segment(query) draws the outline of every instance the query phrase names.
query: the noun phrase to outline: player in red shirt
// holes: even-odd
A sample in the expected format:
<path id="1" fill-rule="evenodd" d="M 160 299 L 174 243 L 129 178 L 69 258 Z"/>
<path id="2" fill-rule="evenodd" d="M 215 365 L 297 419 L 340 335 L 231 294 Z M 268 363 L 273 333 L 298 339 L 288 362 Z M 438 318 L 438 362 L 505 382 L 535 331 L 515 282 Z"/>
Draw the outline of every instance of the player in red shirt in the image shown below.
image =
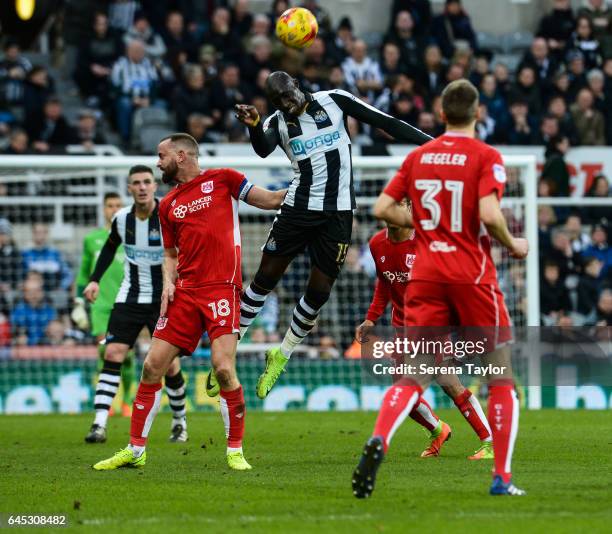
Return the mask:
<path id="1" fill-rule="evenodd" d="M 525 258 L 528 251 L 527 240 L 511 236 L 499 204 L 506 179 L 506 175 L 501 156 L 497 150 L 475 139 L 475 124 L 478 114 L 478 91 L 468 80 L 458 80 L 448 85 L 442 95 L 442 117 L 446 124 L 446 134 L 412 151 L 396 175 L 380 196 L 374 208 L 374 215 L 389 223 L 404 227 L 415 226 L 417 234 L 417 256 L 406 298 L 405 323 L 408 327 L 439 327 L 460 326 L 485 327 L 485 362 L 502 368 L 503 372 L 491 376 L 489 383 L 488 415 L 493 435 L 495 465 L 490 493 L 494 495 L 525 495 L 524 491 L 513 485 L 511 479 L 511 460 L 518 427 L 518 400 L 513 382 L 509 344 L 512 340 L 511 323 L 497 280 L 496 271 L 490 253 L 490 236 L 494 237 L 517 259 Z M 385 395 L 372 437 L 367 443 L 361 460 L 353 475 L 353 490 L 357 497 L 368 497 L 373 490 L 376 473 L 394 432 L 418 402 L 424 387 L 429 385 L 432 376 L 415 373 L 392 386 Z M 413 214 L 401 209 L 396 203 L 406 197 L 412 201 Z"/>
<path id="2" fill-rule="evenodd" d="M 356 329 L 356 339 L 361 342 L 368 329 L 372 328 L 382 315 L 390 301 L 392 305 L 391 312 L 392 326 L 398 328 L 404 326 L 404 303 L 406 291 L 411 277 L 411 271 L 416 259 L 416 242 L 414 230 L 389 224 L 386 229 L 381 230 L 370 239 L 369 246 L 376 266 L 377 278 L 373 298 L 365 319 Z M 456 375 L 447 375 L 440 384 L 447 395 L 452 399 L 459 410 L 473 429 L 481 441 L 481 446 L 474 454 L 468 457 L 470 460 L 493 459 L 491 431 L 485 415 L 479 402 L 471 392 L 463 386 Z M 408 415 L 431 433 L 431 444 L 422 452 L 421 457 L 434 457 L 439 456 L 442 445 L 451 437 L 451 429 L 448 424 L 440 420 L 423 396 Z M 402 202 L 408 209 L 407 203 Z"/>
<path id="3" fill-rule="evenodd" d="M 239 330 L 241 275 L 241 245 L 238 218 L 238 201 L 242 200 L 261 209 L 279 209 L 286 191 L 271 192 L 251 185 L 243 174 L 231 169 L 200 170 L 198 162 L 198 143 L 188 134 L 175 134 L 162 140 L 158 147 L 158 167 L 163 173 L 163 182 L 178 184 L 160 202 L 159 211 L 165 254 L 163 269 L 164 281 L 160 314 L 149 351 L 144 362 L 142 376 L 133 406 L 129 446 L 110 458 L 93 465 L 96 470 L 114 469 L 125 466 L 142 467 L 146 460 L 145 446 L 150 429 L 160 404 L 161 392 L 161 379 L 172 361 L 180 355 L 192 354 L 205 330 L 211 341 L 211 362 L 221 389 L 221 411 L 228 440 L 227 456 L 228 466 L 237 470 L 251 469 L 242 452 L 242 440 L 244 432 L 245 406 L 243 391 L 236 374 L 235 359 Z"/>

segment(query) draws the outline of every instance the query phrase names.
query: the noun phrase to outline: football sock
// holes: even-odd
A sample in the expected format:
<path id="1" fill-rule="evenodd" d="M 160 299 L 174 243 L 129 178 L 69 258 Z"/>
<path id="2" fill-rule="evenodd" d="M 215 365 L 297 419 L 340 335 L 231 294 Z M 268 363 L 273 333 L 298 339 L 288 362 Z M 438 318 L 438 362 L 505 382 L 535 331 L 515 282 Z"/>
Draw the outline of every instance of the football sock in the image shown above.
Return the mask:
<path id="1" fill-rule="evenodd" d="M 236 450 L 241 450 L 243 437 L 244 433 L 246 408 L 244 398 L 243 389 L 241 385 L 237 389 L 230 391 L 220 390 L 220 409 L 224 424 L 227 441 L 228 452 L 232 452 Z"/>
<path id="2" fill-rule="evenodd" d="M 123 403 L 127 404 L 131 404 L 132 398 L 131 388 L 135 380 L 135 352 L 133 349 L 128 352 L 121 368 L 121 382 L 123 394 Z"/>
<path id="3" fill-rule="evenodd" d="M 439 425 L 439 418 L 433 411 L 431 407 L 423 397 L 420 397 L 419 401 L 409 414 L 412 419 L 432 433 L 436 430 Z"/>
<path id="4" fill-rule="evenodd" d="M 172 427 L 179 423 L 183 425 L 185 429 L 187 425 L 186 420 L 186 400 L 185 383 L 183 375 L 180 370 L 176 375 L 172 376 L 165 375 L 165 388 L 169 399 L 169 403 L 172 410 L 173 416 Z"/>
<path id="5" fill-rule="evenodd" d="M 154 384 L 147 384 L 140 382 L 133 404 L 133 409 L 131 418 L 130 439 L 130 444 L 134 446 L 143 447 L 146 445 L 148 435 L 155 417 L 159 409 L 161 400 L 161 390 L 162 386 L 161 382 Z"/>
<path id="6" fill-rule="evenodd" d="M 456 406 L 476 433 L 481 441 L 490 441 L 492 438 L 489 424 L 482 408 L 477 398 L 467 388 L 462 393 L 455 398 L 453 400 Z"/>
<path id="7" fill-rule="evenodd" d="M 242 338 L 253 321 L 264 306 L 266 297 L 272 290 L 263 289 L 253 281 L 244 292 L 241 298 L 240 309 L 240 336 Z"/>
<path id="8" fill-rule="evenodd" d="M 315 325 L 319 313 L 322 306 L 317 307 L 304 295 L 294 309 L 291 324 L 285 335 L 280 348 L 281 352 L 285 357 L 289 358 L 297 345 L 302 342 L 305 337 L 309 334 Z"/>
<path id="9" fill-rule="evenodd" d="M 505 380 L 500 380 L 490 384 L 489 388 L 488 411 L 488 417 L 492 432 L 495 463 L 494 475 L 500 475 L 505 483 L 509 482 L 511 478 L 511 463 L 514 446 L 518 430 L 519 408 L 518 397 L 511 381 Z"/>
<path id="10" fill-rule="evenodd" d="M 98 425 L 102 427 L 106 427 L 110 408 L 120 384 L 121 363 L 112 361 L 104 360 L 102 368 L 98 378 L 94 400 L 95 417 L 94 424 Z"/>
<path id="11" fill-rule="evenodd" d="M 420 386 L 409 380 L 400 380 L 398 383 L 390 387 L 385 394 L 382 403 L 373 432 L 372 436 L 381 436 L 384 440 L 384 446 L 386 451 L 395 432 L 410 413 L 418 402 L 422 391 Z"/>

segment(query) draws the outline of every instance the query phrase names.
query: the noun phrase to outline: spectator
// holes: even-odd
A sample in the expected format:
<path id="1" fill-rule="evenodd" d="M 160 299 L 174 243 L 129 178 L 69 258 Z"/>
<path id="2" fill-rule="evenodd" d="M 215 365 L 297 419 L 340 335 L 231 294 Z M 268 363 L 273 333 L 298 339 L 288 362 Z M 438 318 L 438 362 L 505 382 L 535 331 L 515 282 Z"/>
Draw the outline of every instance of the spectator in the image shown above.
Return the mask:
<path id="1" fill-rule="evenodd" d="M 45 67 L 39 66 L 35 66 L 28 74 L 24 86 L 23 106 L 25 115 L 25 124 L 32 120 L 40 120 L 46 101 L 53 96 L 53 84 Z"/>
<path id="2" fill-rule="evenodd" d="M 609 206 L 590 206 L 583 209 L 583 219 L 586 224 L 604 224 L 608 225 L 612 222 L 612 218 Z M 602 174 L 598 174 L 594 179 L 586 195 L 587 197 L 596 198 L 606 198 L 609 196 L 610 188 L 607 178 Z"/>
<path id="3" fill-rule="evenodd" d="M 319 359 L 324 360 L 337 359 L 341 356 L 336 342 L 332 336 L 325 334 L 319 336 L 319 343 L 317 349 Z"/>
<path id="4" fill-rule="evenodd" d="M 79 141 L 76 130 L 69 124 L 63 115 L 63 111 L 61 101 L 56 97 L 51 97 L 46 102 L 43 109 L 43 113 L 32 117 L 26 124 L 29 136 L 32 140 L 33 146 L 38 152 L 61 151 L 65 150 L 66 145 L 73 144 L 77 144 Z"/>
<path id="5" fill-rule="evenodd" d="M 405 92 L 401 92 L 393 99 L 390 112 L 391 115 L 410 124 L 416 124 L 418 120 L 419 111 L 415 106 L 413 98 L 411 94 Z"/>
<path id="6" fill-rule="evenodd" d="M 45 332 L 45 337 L 42 343 L 46 345 L 55 346 L 73 346 L 77 344 L 77 340 L 82 340 L 84 336 L 82 332 L 68 328 L 65 325 L 60 319 L 52 319 L 47 325 Z"/>
<path id="7" fill-rule="evenodd" d="M 578 138 L 575 126 L 572 119 L 571 115 L 567 109 L 567 106 L 564 98 L 559 95 L 555 95 L 550 100 L 548 106 L 548 114 L 556 118 L 559 125 L 559 134 L 568 138 L 570 145 L 578 145 Z"/>
<path id="8" fill-rule="evenodd" d="M 502 126 L 508 123 L 509 119 L 508 107 L 506 102 L 502 95 L 497 91 L 497 83 L 494 74 L 485 74 L 482 79 L 480 86 L 480 102 L 485 105 L 489 115 L 498 125 Z"/>
<path id="9" fill-rule="evenodd" d="M 433 137 L 439 136 L 443 132 L 439 128 L 439 126 L 436 122 L 434 113 L 429 112 L 420 112 L 417 126 L 420 130 L 429 135 Z"/>
<path id="10" fill-rule="evenodd" d="M 570 241 L 574 253 L 578 254 L 582 254 L 586 248 L 590 245 L 590 240 L 587 234 L 583 232 L 582 225 L 582 221 L 580 215 L 577 213 L 571 213 L 567 218 L 564 227 L 566 233 Z"/>
<path id="11" fill-rule="evenodd" d="M 510 104 L 510 123 L 503 135 L 503 142 L 511 145 L 530 145 L 535 141 L 537 133 L 534 124 L 528 114 L 528 106 L 526 101 L 518 99 Z"/>
<path id="12" fill-rule="evenodd" d="M 25 280 L 23 284 L 23 300 L 16 304 L 11 313 L 10 320 L 13 330 L 13 339 L 17 340 L 18 344 L 36 345 L 40 343 L 44 340 L 46 328 L 49 322 L 55 319 L 57 314 L 47 301 L 42 282 L 38 279 L 34 277 Z"/>
<path id="13" fill-rule="evenodd" d="M 570 0 L 553 0 L 553 11 L 541 18 L 538 29 L 537 35 L 546 39 L 548 46 L 553 54 L 557 55 L 560 60 L 561 55 L 575 28 L 575 20 Z"/>
<path id="14" fill-rule="evenodd" d="M 549 52 L 549 48 L 546 40 L 542 37 L 536 37 L 533 42 L 529 50 L 525 54 L 518 70 L 525 66 L 532 68 L 536 73 L 542 90 L 546 96 L 551 92 L 553 84 L 553 79 L 558 69 L 558 64 L 555 58 Z"/>
<path id="15" fill-rule="evenodd" d="M 392 109 L 394 102 L 398 99 L 401 94 L 406 94 L 412 97 L 417 111 L 421 111 L 425 106 L 424 101 L 420 95 L 415 94 L 415 84 L 413 79 L 404 74 L 391 77 L 387 80 L 387 86 L 375 102 L 375 107 L 383 112 L 393 114 Z"/>
<path id="16" fill-rule="evenodd" d="M 132 116 L 135 109 L 149 107 L 155 100 L 158 88 L 158 75 L 150 60 L 145 57 L 145 48 L 142 41 L 132 40 L 126 47 L 126 55 L 121 57 L 113 66 L 112 73 L 112 81 L 116 94 L 115 104 L 117 116 L 117 124 L 119 132 L 124 142 L 129 142 L 131 132 Z"/>
<path id="17" fill-rule="evenodd" d="M 594 108 L 602 114 L 606 120 L 609 120 L 611 109 L 610 102 L 604 91 L 605 79 L 604 73 L 599 69 L 593 69 L 588 72 L 586 77 L 588 86 L 594 98 Z"/>
<path id="18" fill-rule="evenodd" d="M 251 42 L 253 39 L 260 36 L 271 38 L 271 31 L 269 18 L 263 14 L 256 14 L 253 18 L 252 24 L 249 32 L 247 36 L 243 38 L 243 50 L 252 50 Z M 277 39 L 276 43 L 278 46 L 278 53 L 282 55 L 282 49 L 283 45 Z M 277 53 L 273 45 L 273 56 Z"/>
<path id="19" fill-rule="evenodd" d="M 0 101 L 4 100 L 8 105 L 20 105 L 23 99 L 24 83 L 26 76 L 32 67 L 31 63 L 21 55 L 21 51 L 18 42 L 11 40 L 7 40 L 4 45 L 4 57 L 0 62 Z"/>
<path id="20" fill-rule="evenodd" d="M 94 145 L 102 145 L 107 143 L 103 133 L 98 129 L 98 119 L 95 111 L 88 109 L 83 109 L 79 111 L 78 117 L 77 128 L 76 127 L 78 141 L 85 149 L 91 151 Z"/>
<path id="21" fill-rule="evenodd" d="M 612 289 L 604 289 L 601 293 L 599 297 L 597 308 L 597 326 L 612 326 Z"/>
<path id="22" fill-rule="evenodd" d="M 594 108 L 594 99 L 593 95 L 589 89 L 583 88 L 577 95 L 575 104 L 570 107 L 570 111 L 577 130 L 578 137 L 580 145 L 604 145 L 605 141 L 604 116 Z"/>
<path id="23" fill-rule="evenodd" d="M 399 11 L 395 17 L 394 25 L 384 37 L 384 43 L 393 43 L 397 45 L 399 49 L 402 63 L 407 67 L 414 70 L 422 64 L 424 45 L 423 41 L 415 32 L 415 27 L 413 18 L 409 11 Z"/>
<path id="24" fill-rule="evenodd" d="M 559 96 L 563 98 L 567 106 L 572 102 L 572 98 L 570 94 L 570 77 L 567 71 L 559 71 L 553 80 L 553 92 L 555 96 Z"/>
<path id="25" fill-rule="evenodd" d="M 21 155 L 29 153 L 29 139 L 27 133 L 21 129 L 17 128 L 13 129 L 9 138 L 9 145 L 4 149 L 3 153 L 9 155 Z"/>
<path id="26" fill-rule="evenodd" d="M 157 33 L 153 29 L 150 24 L 146 14 L 142 11 L 135 14 L 134 22 L 131 28 L 124 34 L 123 39 L 125 46 L 132 40 L 139 40 L 144 44 L 146 56 L 155 64 L 161 64 L 164 56 L 167 50 L 163 38 Z"/>
<path id="27" fill-rule="evenodd" d="M 253 20 L 253 16 L 249 9 L 249 0 L 236 0 L 231 13 L 231 27 L 239 36 L 241 38 L 247 35 L 251 28 Z"/>
<path id="28" fill-rule="evenodd" d="M 305 90 L 312 93 L 327 89 L 327 82 L 320 72 L 318 65 L 310 61 L 306 61 L 302 68 L 302 75 L 300 81 L 300 85 Z M 266 102 L 266 107 L 268 107 L 267 98 L 263 98 Z M 269 72 L 269 69 L 263 69 L 265 70 Z"/>
<path id="29" fill-rule="evenodd" d="M 219 7 L 213 12 L 210 29 L 203 38 L 203 43 L 212 45 L 225 62 L 239 62 L 242 53 L 240 45 L 240 38 L 232 29 L 230 24 L 231 16 L 229 10 L 223 7 Z"/>
<path id="30" fill-rule="evenodd" d="M 227 115 L 233 115 L 233 109 L 236 104 L 246 104 L 250 99 L 249 89 L 241 82 L 240 72 L 237 66 L 232 64 L 228 64 L 223 68 L 218 79 L 214 81 L 211 87 L 211 100 L 212 116 L 215 121 L 213 128 L 218 131 L 222 132 L 226 130 L 225 120 Z"/>
<path id="31" fill-rule="evenodd" d="M 542 316 L 542 325 L 549 326 L 555 324 L 559 316 L 572 310 L 568 292 L 564 283 L 559 266 L 555 261 L 547 260 L 544 264 L 543 275 L 540 290 L 540 309 Z"/>
<path id="32" fill-rule="evenodd" d="M 585 248 L 584 252 L 584 256 L 591 256 L 596 258 L 602 262 L 602 269 L 600 274 L 600 278 L 606 281 L 609 286 L 612 281 L 612 250 L 609 246 L 608 239 L 609 228 L 601 224 L 595 224 L 591 232 L 591 245 Z"/>
<path id="33" fill-rule="evenodd" d="M 192 113 L 196 113 L 201 114 L 205 122 L 205 127 L 209 127 L 213 125 L 212 113 L 209 90 L 205 87 L 205 76 L 202 68 L 198 65 L 188 67 L 185 76 L 185 85 L 178 88 L 175 93 L 172 107 L 176 114 L 176 127 L 178 131 L 184 131 L 187 124 L 187 117 Z"/>
<path id="34" fill-rule="evenodd" d="M 113 63 L 119 58 L 123 49 L 120 37 L 109 25 L 108 17 L 105 13 L 99 12 L 94 15 L 93 32 L 84 39 L 78 50 L 77 67 L 74 74 L 74 79 L 83 97 L 87 99 L 87 104 L 91 107 L 104 107 L 108 105 L 110 85 L 110 77 Z"/>
<path id="35" fill-rule="evenodd" d="M 418 33 L 425 37 L 429 36 L 432 19 L 432 10 L 430 0 L 394 0 L 392 5 L 391 16 L 391 21 L 395 20 L 397 13 L 404 11 L 409 11 L 414 21 L 415 27 Z"/>
<path id="36" fill-rule="evenodd" d="M 241 65 L 241 75 L 244 80 L 255 80 L 258 72 L 262 69 L 274 70 L 271 57 L 272 51 L 272 45 L 270 39 L 266 36 L 256 36 L 251 41 L 251 49 L 248 54 L 244 55 Z"/>
<path id="37" fill-rule="evenodd" d="M 9 220 L 5 218 L 0 218 L 0 295 L 8 293 L 17 289 L 17 286 L 23 278 L 23 268 L 22 257 L 12 237 L 12 226 Z"/>
<path id="38" fill-rule="evenodd" d="M 568 73 L 569 85 L 567 91 L 568 98 L 572 101 L 574 100 L 579 91 L 587 86 L 586 72 L 585 67 L 584 56 L 580 50 L 571 50 L 568 54 L 567 64 L 568 62 Z"/>
<path id="39" fill-rule="evenodd" d="M 493 69 L 493 73 L 495 77 L 497 85 L 497 89 L 507 102 L 509 99 L 511 84 L 510 73 L 508 68 L 506 64 L 499 62 L 495 64 Z"/>
<path id="40" fill-rule="evenodd" d="M 556 216 L 552 206 L 544 205 L 538 208 L 538 238 L 540 261 L 547 257 L 552 248 L 551 237 L 551 228 L 556 224 Z"/>
<path id="41" fill-rule="evenodd" d="M 381 73 L 386 80 L 390 76 L 394 76 L 406 70 L 405 66 L 401 61 L 401 56 L 399 46 L 392 42 L 388 42 L 383 45 L 381 56 Z"/>
<path id="42" fill-rule="evenodd" d="M 587 17 L 591 24 L 594 38 L 599 39 L 604 38 L 608 33 L 611 27 L 612 19 L 612 13 L 607 4 L 607 0 L 585 0 L 583 6 L 578 11 L 578 17 Z"/>
<path id="43" fill-rule="evenodd" d="M 182 67 L 188 62 L 196 62 L 197 58 L 197 44 L 190 33 L 185 30 L 184 23 L 184 18 L 181 12 L 177 11 L 170 11 L 166 18 L 166 25 L 162 35 L 166 48 L 166 60 L 172 69 L 176 77 L 180 77 Z M 229 19 L 229 12 L 226 11 Z M 217 48 L 218 53 L 221 50 Z"/>
<path id="44" fill-rule="evenodd" d="M 46 292 L 60 288 L 67 291 L 70 287 L 73 280 L 73 273 L 69 266 L 62 256 L 59 250 L 49 245 L 48 241 L 49 233 L 47 225 L 40 223 L 34 223 L 32 227 L 32 233 L 33 247 L 23 251 L 23 267 L 26 274 L 33 271 L 41 274 L 44 282 L 44 288 Z"/>
<path id="45" fill-rule="evenodd" d="M 554 116 L 550 114 L 545 114 L 542 118 L 540 124 L 540 128 L 538 136 L 535 144 L 542 145 L 547 145 L 550 140 L 554 137 L 560 135 L 560 128 L 558 119 Z"/>
<path id="46" fill-rule="evenodd" d="M 509 97 L 510 101 L 523 100 L 527 102 L 529 114 L 536 116 L 541 113 L 542 105 L 542 97 L 540 87 L 534 69 L 525 65 L 518 72 L 516 83 L 511 88 Z"/>
<path id="47" fill-rule="evenodd" d="M 478 119 L 476 125 L 477 138 L 486 143 L 495 143 L 497 140 L 497 125 L 495 119 L 489 116 L 488 110 L 485 104 L 481 103 L 480 102 Z"/>
<path id="48" fill-rule="evenodd" d="M 583 274 L 580 276 L 576 291 L 577 296 L 576 311 L 579 315 L 581 324 L 592 324 L 596 323 L 597 307 L 600 285 L 598 278 L 602 269 L 602 262 L 593 256 L 589 256 L 584 258 L 583 267 Z"/>
<path id="49" fill-rule="evenodd" d="M 436 45 L 429 45 L 425 50 L 423 67 L 420 71 L 419 78 L 420 85 L 425 92 L 425 94 L 430 103 L 434 96 L 441 94 L 444 87 L 444 80 L 446 76 L 445 67 L 443 63 L 443 57 L 439 47 Z"/>
<path id="50" fill-rule="evenodd" d="M 346 81 L 354 93 L 364 96 L 372 103 L 376 92 L 381 90 L 383 81 L 382 76 L 378 62 L 368 57 L 366 43 L 359 39 L 354 42 L 350 57 L 345 60 L 342 65 Z"/>
<path id="51" fill-rule="evenodd" d="M 339 65 L 349 56 L 355 38 L 353 34 L 353 29 L 351 21 L 349 17 L 343 17 L 339 23 L 335 34 L 331 34 L 328 39 L 326 44 L 329 56 L 333 63 Z"/>
<path id="52" fill-rule="evenodd" d="M 275 29 L 277 20 L 283 12 L 290 8 L 290 0 L 273 0 L 272 3 L 270 13 L 269 11 L 268 16 L 270 23 L 270 28 L 272 32 Z"/>
<path id="53" fill-rule="evenodd" d="M 216 140 L 207 133 L 208 128 L 211 122 L 211 118 L 199 113 L 191 113 L 187 118 L 185 131 L 193 137 L 199 144 L 204 143 L 212 143 Z"/>
<path id="54" fill-rule="evenodd" d="M 556 263 L 560 269 L 561 276 L 564 280 L 569 277 L 570 281 L 577 280 L 577 276 L 581 267 L 581 258 L 579 254 L 575 253 L 572 248 L 570 240 L 566 232 L 561 228 L 555 228 L 552 233 L 552 249 L 548 258 Z"/>
<path id="55" fill-rule="evenodd" d="M 569 181 L 570 177 L 565 160 L 565 156 L 569 148 L 569 142 L 566 136 L 556 135 L 551 138 L 548 142 L 545 154 L 545 163 L 542 172 L 542 179 L 547 180 L 551 187 L 551 196 L 560 196 L 565 197 L 569 196 Z"/>
<path id="56" fill-rule="evenodd" d="M 490 60 L 493 54 L 481 50 L 481 51 L 474 55 L 473 62 L 473 68 L 471 69 L 469 79 L 476 87 L 480 87 L 483 77 L 491 72 L 490 65 Z M 465 55 L 468 62 L 472 60 L 470 51 L 460 51 Z M 457 53 L 455 56 L 455 62 L 457 59 Z M 468 64 L 468 71 L 469 69 L 469 62 Z"/>
<path id="57" fill-rule="evenodd" d="M 578 50 L 582 53 L 585 63 L 585 67 L 587 70 L 599 67 L 601 64 L 601 55 L 599 42 L 594 38 L 591 20 L 588 16 L 583 15 L 578 17 L 575 31 L 569 41 L 568 46 L 568 50 Z"/>
<path id="58" fill-rule="evenodd" d="M 454 55 L 456 48 L 466 48 L 468 45 L 473 51 L 477 50 L 476 36 L 471 24 L 470 18 L 464 10 L 462 6 L 461 0 L 446 0 L 445 5 L 444 12 L 433 19 L 432 28 L 432 36 L 440 48 L 443 54 L 446 58 L 450 58 Z"/>

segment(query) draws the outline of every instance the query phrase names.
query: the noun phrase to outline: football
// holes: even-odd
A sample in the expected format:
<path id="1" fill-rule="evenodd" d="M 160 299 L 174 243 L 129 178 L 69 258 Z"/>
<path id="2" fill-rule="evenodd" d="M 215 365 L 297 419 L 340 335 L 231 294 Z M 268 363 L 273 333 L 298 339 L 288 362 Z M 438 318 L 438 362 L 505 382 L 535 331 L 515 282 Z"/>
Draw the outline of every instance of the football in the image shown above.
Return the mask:
<path id="1" fill-rule="evenodd" d="M 288 47 L 300 49 L 309 47 L 313 42 L 316 37 L 318 30 L 318 23 L 315 16 L 307 9 L 299 7 L 286 10 L 278 19 L 276 25 L 276 34 L 280 41 Z"/>

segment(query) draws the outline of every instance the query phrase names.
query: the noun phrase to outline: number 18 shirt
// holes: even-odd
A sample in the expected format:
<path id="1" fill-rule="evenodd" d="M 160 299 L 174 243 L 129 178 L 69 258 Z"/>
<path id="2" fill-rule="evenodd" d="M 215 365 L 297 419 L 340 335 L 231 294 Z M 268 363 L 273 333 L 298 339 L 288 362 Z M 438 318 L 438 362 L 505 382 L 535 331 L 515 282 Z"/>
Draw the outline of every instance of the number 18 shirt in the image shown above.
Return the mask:
<path id="1" fill-rule="evenodd" d="M 506 176 L 501 156 L 497 150 L 477 140 L 462 134 L 449 132 L 410 153 L 384 192 L 398 201 L 406 197 L 411 200 L 417 239 L 416 255 L 418 259 L 413 266 L 411 280 L 458 284 L 497 284 L 496 270 L 490 255 L 490 237 L 480 219 L 479 208 L 479 199 L 493 193 L 501 200 Z"/>

